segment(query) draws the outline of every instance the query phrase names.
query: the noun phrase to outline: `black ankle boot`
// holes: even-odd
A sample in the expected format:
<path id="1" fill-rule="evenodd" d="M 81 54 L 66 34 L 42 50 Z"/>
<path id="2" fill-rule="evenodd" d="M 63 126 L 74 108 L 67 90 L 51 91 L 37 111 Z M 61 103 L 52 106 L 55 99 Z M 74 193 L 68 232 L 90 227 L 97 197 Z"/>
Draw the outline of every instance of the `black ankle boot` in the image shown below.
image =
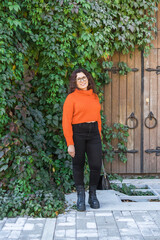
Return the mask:
<path id="1" fill-rule="evenodd" d="M 80 211 L 85 211 L 86 210 L 85 201 L 85 190 L 83 185 L 78 185 L 77 187 L 76 185 L 77 195 L 77 210 Z"/>
<path id="2" fill-rule="evenodd" d="M 95 185 L 91 186 L 89 188 L 89 196 L 88 203 L 89 203 L 91 208 L 97 209 L 100 208 L 100 205 L 96 195 L 96 190 L 97 186 Z"/>

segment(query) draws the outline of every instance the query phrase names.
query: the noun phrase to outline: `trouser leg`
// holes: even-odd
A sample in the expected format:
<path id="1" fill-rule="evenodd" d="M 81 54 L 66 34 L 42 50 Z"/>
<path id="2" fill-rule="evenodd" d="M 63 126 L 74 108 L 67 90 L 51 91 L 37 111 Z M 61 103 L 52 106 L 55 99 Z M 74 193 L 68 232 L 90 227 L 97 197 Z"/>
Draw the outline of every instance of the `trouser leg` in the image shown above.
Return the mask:
<path id="1" fill-rule="evenodd" d="M 85 139 L 77 134 L 74 134 L 73 137 L 75 149 L 75 156 L 76 157 L 72 158 L 73 168 L 73 176 L 76 187 L 77 193 L 77 210 L 80 211 L 84 211 L 86 210 L 85 201 L 85 196 L 84 179 L 84 173 L 85 155 Z"/>
<path id="2" fill-rule="evenodd" d="M 101 142 L 100 135 L 96 135 L 91 138 L 92 139 L 87 140 L 86 145 L 86 150 L 88 158 L 88 160 L 90 171 L 90 176 L 89 185 L 92 186 L 97 186 L 99 181 L 101 169 L 102 163 L 102 146 Z"/>
<path id="3" fill-rule="evenodd" d="M 89 196 L 88 203 L 89 203 L 91 208 L 97 209 L 100 208 L 100 205 L 96 195 L 96 191 L 100 176 L 102 161 L 102 148 L 100 136 L 99 134 L 98 134 L 94 136 L 94 137 L 87 141 L 86 149 L 88 158 L 88 161 L 90 169 L 90 173 L 89 190 Z"/>
<path id="4" fill-rule="evenodd" d="M 84 185 L 84 173 L 85 155 L 85 147 L 86 141 L 84 137 L 77 135 L 79 134 L 74 134 L 73 137 L 75 149 L 75 156 L 76 157 L 72 158 L 73 171 L 73 175 L 74 181 L 76 186 L 81 185 L 81 186 Z"/>

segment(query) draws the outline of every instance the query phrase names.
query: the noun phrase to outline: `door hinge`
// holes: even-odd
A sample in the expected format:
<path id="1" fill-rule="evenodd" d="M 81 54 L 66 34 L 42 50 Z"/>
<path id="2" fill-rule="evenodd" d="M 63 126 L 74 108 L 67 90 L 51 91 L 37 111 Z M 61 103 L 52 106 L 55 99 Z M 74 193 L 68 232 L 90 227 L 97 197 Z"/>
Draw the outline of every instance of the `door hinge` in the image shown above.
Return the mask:
<path id="1" fill-rule="evenodd" d="M 147 68 L 146 71 L 151 72 L 152 71 L 156 71 L 157 76 L 159 73 L 160 75 L 160 66 L 157 66 L 156 69 L 151 68 Z"/>
<path id="2" fill-rule="evenodd" d="M 114 74 L 118 73 L 121 69 L 122 68 L 111 67 L 113 68 L 105 68 L 104 70 L 111 72 Z M 136 72 L 140 70 L 137 68 L 131 68 L 131 71 L 134 72 Z"/>
<path id="3" fill-rule="evenodd" d="M 160 156 L 160 147 L 156 147 L 156 149 L 149 149 L 145 150 L 145 152 L 150 154 L 151 153 L 156 153 L 156 156 Z"/>
<path id="4" fill-rule="evenodd" d="M 124 151 L 116 149 L 118 150 L 115 150 L 113 149 L 113 150 L 115 153 L 119 153 L 123 152 L 124 153 L 137 153 L 139 151 L 135 149 Z M 107 151 L 108 150 L 104 150 L 103 153 L 106 153 Z"/>

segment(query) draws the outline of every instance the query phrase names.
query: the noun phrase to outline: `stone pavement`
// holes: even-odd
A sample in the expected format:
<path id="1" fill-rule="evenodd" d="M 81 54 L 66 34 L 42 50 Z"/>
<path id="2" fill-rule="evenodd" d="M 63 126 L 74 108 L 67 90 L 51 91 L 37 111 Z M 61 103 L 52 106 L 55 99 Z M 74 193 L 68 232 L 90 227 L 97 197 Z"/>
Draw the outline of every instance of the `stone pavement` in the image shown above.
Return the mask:
<path id="1" fill-rule="evenodd" d="M 114 190 L 98 190 L 97 195 L 101 205 L 101 209 L 91 209 L 87 203 L 88 197 L 88 192 L 86 192 L 86 212 L 78 212 L 72 208 L 76 201 L 76 192 L 65 196 L 68 207 L 65 213 L 60 215 L 56 218 L 34 218 L 28 217 L 6 218 L 0 221 L 0 240 L 160 240 L 160 202 L 122 202 Z M 155 181 L 156 189 L 160 189 L 160 179 Z"/>
<path id="2" fill-rule="evenodd" d="M 46 218 L 29 218 L 31 217 L 5 218 L 0 221 L 0 239 L 3 240 L 59 240 L 155 240 L 153 239 L 160 240 L 160 211 L 153 211 L 155 210 L 147 211 L 121 211 L 117 210 L 111 211 L 101 211 L 99 210 L 95 211 L 77 212 L 76 210 L 72 210 L 58 216 L 57 219 Z"/>

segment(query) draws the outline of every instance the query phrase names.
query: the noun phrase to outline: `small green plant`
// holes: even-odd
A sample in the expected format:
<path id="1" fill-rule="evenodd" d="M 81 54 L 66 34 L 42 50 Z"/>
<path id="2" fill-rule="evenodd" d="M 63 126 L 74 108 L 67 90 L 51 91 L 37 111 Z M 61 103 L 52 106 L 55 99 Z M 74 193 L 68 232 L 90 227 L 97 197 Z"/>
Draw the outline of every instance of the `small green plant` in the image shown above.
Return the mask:
<path id="1" fill-rule="evenodd" d="M 124 183 L 122 183 L 122 187 L 121 188 L 118 184 L 112 183 L 111 184 L 111 188 L 116 191 L 118 191 L 127 195 L 132 196 L 146 196 L 155 195 L 150 191 L 144 191 L 146 192 L 139 191 L 135 191 L 135 189 L 137 189 L 134 185 L 130 184 L 131 185 L 128 185 Z"/>
<path id="2" fill-rule="evenodd" d="M 77 210 L 77 205 L 75 204 L 74 203 L 71 207 L 71 209 Z"/>
<path id="3" fill-rule="evenodd" d="M 123 177 L 117 174 L 108 174 L 109 179 L 110 181 L 113 180 L 119 180 L 122 184 L 123 178 Z"/>

